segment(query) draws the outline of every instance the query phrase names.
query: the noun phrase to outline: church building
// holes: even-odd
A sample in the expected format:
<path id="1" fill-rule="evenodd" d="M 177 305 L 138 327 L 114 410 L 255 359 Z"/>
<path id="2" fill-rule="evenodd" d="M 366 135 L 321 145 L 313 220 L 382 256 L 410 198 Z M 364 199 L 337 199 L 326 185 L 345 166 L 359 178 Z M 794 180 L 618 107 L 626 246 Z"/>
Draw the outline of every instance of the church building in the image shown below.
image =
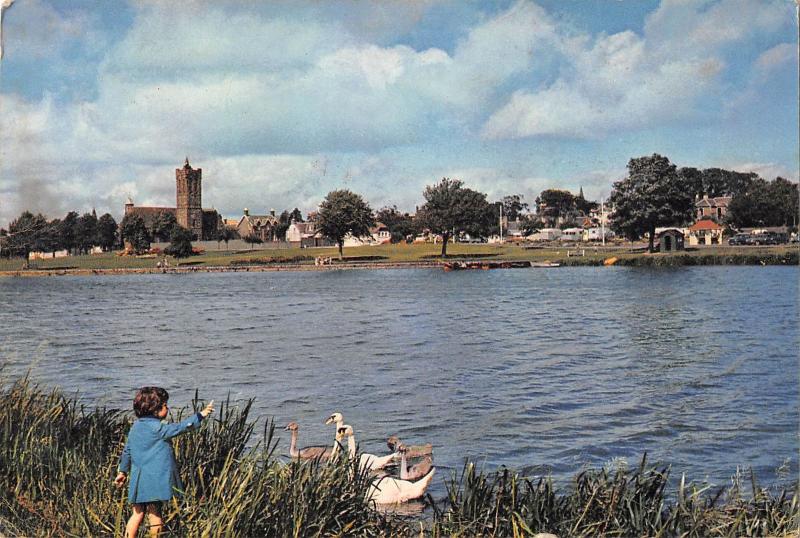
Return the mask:
<path id="1" fill-rule="evenodd" d="M 126 202 L 124 215 L 137 215 L 142 218 L 148 230 L 152 235 L 161 214 L 171 213 L 179 225 L 191 231 L 198 240 L 214 240 L 217 231 L 222 225 L 221 215 L 214 209 L 202 209 L 202 168 L 193 169 L 190 165 L 187 157 L 184 166 L 175 170 L 176 176 L 176 207 L 155 207 L 135 206 L 130 197 Z"/>

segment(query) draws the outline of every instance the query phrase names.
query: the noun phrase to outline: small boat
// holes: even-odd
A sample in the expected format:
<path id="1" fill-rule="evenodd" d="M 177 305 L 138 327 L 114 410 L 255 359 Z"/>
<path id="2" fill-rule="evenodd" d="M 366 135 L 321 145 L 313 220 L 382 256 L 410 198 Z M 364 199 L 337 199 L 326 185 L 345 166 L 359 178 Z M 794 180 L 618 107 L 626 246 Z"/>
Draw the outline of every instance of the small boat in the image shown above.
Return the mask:
<path id="1" fill-rule="evenodd" d="M 540 268 L 560 267 L 560 263 L 550 262 L 531 262 L 531 267 Z"/>

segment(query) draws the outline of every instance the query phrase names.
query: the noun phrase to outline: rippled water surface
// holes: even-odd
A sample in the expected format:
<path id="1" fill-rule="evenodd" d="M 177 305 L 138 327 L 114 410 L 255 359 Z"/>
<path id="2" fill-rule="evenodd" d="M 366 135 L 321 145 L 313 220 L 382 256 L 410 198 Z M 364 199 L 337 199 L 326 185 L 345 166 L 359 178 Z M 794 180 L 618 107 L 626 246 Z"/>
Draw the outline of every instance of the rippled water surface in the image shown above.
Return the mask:
<path id="1" fill-rule="evenodd" d="M 332 412 L 341 410 L 367 452 L 385 453 L 385 436 L 395 433 L 408 442 L 432 442 L 435 447 L 435 462 L 441 470 L 459 469 L 465 456 L 474 457 L 492 467 L 504 464 L 535 475 L 549 473 L 563 481 L 587 465 L 599 466 L 621 458 L 634 466 L 644 452 L 690 478 L 725 485 L 738 467 L 752 467 L 763 482 L 774 483 L 797 477 L 798 431 L 798 269 L 794 267 L 704 267 L 671 269 L 585 268 L 444 272 L 436 270 L 341 271 L 0 279 L 0 355 L 7 379 L 31 369 L 35 380 L 79 392 L 90 403 L 129 407 L 135 387 L 154 383 L 169 388 L 173 406 L 187 405 L 196 387 L 204 398 L 255 398 L 255 409 L 281 426 L 293 419 L 301 425 L 300 445 L 328 443 L 334 432 L 321 421 Z M 288 452 L 287 437 L 282 433 L 281 448 Z"/>

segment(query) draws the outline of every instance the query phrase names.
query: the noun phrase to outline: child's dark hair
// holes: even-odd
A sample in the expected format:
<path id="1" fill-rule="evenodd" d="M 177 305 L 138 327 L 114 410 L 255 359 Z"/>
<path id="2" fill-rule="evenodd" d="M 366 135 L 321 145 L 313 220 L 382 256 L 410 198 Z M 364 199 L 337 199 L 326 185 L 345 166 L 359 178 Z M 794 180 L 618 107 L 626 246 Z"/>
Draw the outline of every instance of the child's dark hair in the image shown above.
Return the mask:
<path id="1" fill-rule="evenodd" d="M 139 418 L 150 416 L 154 416 L 157 411 L 161 408 L 163 404 L 166 404 L 169 398 L 168 392 L 164 389 L 160 387 L 142 387 L 136 393 L 133 404 L 134 413 Z"/>

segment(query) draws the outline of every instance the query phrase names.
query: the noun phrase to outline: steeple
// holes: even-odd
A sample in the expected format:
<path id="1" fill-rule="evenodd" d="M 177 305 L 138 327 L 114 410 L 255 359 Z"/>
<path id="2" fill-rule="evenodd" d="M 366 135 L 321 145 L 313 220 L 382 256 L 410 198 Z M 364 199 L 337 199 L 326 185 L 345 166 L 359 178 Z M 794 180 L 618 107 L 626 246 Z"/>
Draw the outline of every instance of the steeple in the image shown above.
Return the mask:
<path id="1" fill-rule="evenodd" d="M 191 167 L 189 163 L 188 156 L 186 156 L 184 168 L 186 169 L 190 169 Z"/>

